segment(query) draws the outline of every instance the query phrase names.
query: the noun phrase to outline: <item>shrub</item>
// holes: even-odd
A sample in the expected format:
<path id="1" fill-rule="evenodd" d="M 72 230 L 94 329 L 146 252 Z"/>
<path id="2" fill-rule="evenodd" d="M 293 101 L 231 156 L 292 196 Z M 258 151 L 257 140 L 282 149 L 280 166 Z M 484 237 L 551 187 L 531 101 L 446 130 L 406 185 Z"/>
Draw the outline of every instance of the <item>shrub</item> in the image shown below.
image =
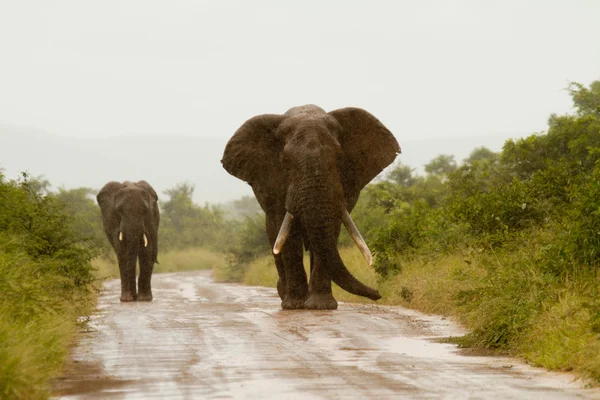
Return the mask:
<path id="1" fill-rule="evenodd" d="M 87 311 L 91 303 L 91 283 L 93 279 L 90 261 L 97 252 L 92 242 L 80 235 L 74 219 L 66 212 L 65 205 L 55 197 L 42 194 L 34 185 L 30 185 L 26 173 L 18 182 L 8 181 L 0 174 L 0 264 L 0 346 L 0 398 L 46 398 L 49 379 L 57 373 L 75 331 L 77 316 Z"/>

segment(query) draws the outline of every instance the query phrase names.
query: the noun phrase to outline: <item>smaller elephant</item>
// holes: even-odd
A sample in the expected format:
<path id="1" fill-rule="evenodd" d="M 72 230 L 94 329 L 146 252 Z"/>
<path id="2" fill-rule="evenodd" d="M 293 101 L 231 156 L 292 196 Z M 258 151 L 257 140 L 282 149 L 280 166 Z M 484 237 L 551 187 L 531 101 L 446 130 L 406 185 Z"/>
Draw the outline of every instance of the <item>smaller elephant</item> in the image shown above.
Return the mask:
<path id="1" fill-rule="evenodd" d="M 152 300 L 151 277 L 154 263 L 157 263 L 158 244 L 157 240 L 160 216 L 157 202 L 158 196 L 150 184 L 143 180 L 134 183 L 127 181 L 122 183 L 114 181 L 108 182 L 100 191 L 96 197 L 101 210 L 104 231 L 117 256 L 121 282 L 121 302 Z M 136 266 L 138 257 L 140 269 L 138 284 L 139 294 L 136 288 Z"/>

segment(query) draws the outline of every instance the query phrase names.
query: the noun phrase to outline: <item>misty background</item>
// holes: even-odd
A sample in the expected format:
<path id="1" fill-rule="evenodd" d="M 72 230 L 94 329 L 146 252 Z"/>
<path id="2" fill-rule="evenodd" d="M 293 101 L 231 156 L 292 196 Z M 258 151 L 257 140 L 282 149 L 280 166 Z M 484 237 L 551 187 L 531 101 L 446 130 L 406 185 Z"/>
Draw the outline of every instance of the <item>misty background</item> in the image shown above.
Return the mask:
<path id="1" fill-rule="evenodd" d="M 570 81 L 586 83 L 600 78 L 600 54 L 598 50 L 600 3 L 593 1 L 516 1 L 494 2 L 470 1 L 316 1 L 290 2 L 266 1 L 142 1 L 67 1 L 0 2 L 0 167 L 10 179 L 22 171 L 44 176 L 55 187 L 99 187 L 110 180 L 148 180 L 160 193 L 184 180 L 195 185 L 195 202 L 226 202 L 252 193 L 248 185 L 224 172 L 219 161 L 226 141 L 246 119 L 261 113 L 282 113 L 292 106 L 313 103 L 329 110 L 350 106 L 362 107 L 376 116 L 394 133 L 404 151 L 397 160 L 421 171 L 423 165 L 439 154 L 454 154 L 458 162 L 480 145 L 498 152 L 505 140 L 544 131 L 549 114 L 571 112 L 571 102 L 565 89 Z"/>

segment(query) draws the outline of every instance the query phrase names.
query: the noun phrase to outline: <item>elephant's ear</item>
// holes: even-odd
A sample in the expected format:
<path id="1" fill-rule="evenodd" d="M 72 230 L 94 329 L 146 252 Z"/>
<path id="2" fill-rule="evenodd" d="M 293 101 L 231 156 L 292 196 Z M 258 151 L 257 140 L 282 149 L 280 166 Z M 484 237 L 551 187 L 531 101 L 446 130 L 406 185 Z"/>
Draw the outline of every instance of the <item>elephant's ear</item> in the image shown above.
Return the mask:
<path id="1" fill-rule="evenodd" d="M 115 195 L 118 190 L 123 186 L 121 182 L 111 181 L 104 185 L 102 189 L 99 192 L 96 197 L 99 205 L 103 214 L 109 214 L 114 207 Z"/>
<path id="2" fill-rule="evenodd" d="M 232 175 L 251 184 L 268 185 L 269 181 L 277 180 L 278 174 L 282 169 L 280 158 L 280 153 L 284 147 L 281 140 L 277 138 L 276 133 L 279 126 L 287 117 L 273 114 L 264 114 L 252 118 L 245 122 L 235 133 L 227 144 L 221 161 L 224 169 Z"/>
<path id="3" fill-rule="evenodd" d="M 385 168 L 392 163 L 400 152 L 400 146 L 391 132 L 374 116 L 363 109 L 350 107 L 332 111 L 328 114 L 332 116 L 340 123 L 342 130 L 338 138 L 345 154 L 344 171 L 345 188 L 351 196 L 358 196 L 358 192 Z"/>

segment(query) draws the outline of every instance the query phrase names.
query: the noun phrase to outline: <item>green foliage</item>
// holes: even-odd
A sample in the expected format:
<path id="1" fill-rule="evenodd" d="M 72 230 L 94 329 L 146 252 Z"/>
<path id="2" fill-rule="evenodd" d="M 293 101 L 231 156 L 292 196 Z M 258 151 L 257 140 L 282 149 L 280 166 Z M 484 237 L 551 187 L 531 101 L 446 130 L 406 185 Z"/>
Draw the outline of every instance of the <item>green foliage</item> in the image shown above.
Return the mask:
<path id="1" fill-rule="evenodd" d="M 90 285 L 93 279 L 90 261 L 97 252 L 93 243 L 79 232 L 76 220 L 69 215 L 64 203 L 54 196 L 42 194 L 40 184 L 30 184 L 26 173 L 19 182 L 8 181 L 0 174 L 0 298 L 0 398 L 43 398 L 47 396 L 48 382 L 52 375 L 56 374 L 76 327 L 76 317 L 86 311 L 91 299 Z"/>
<path id="2" fill-rule="evenodd" d="M 427 173 L 442 176 L 446 176 L 452 172 L 456 171 L 457 165 L 453 155 L 444 155 L 442 154 L 433 159 L 431 162 L 425 165 L 425 170 Z"/>
<path id="3" fill-rule="evenodd" d="M 269 255 L 271 251 L 266 234 L 265 225 L 265 217 L 263 213 L 258 213 L 250 217 L 246 217 L 243 221 L 239 221 L 235 223 L 235 229 L 236 235 L 229 241 L 228 258 L 228 268 L 220 272 L 219 279 L 222 281 L 235 282 L 239 282 L 242 278 L 250 262 L 260 256 Z"/>
<path id="4" fill-rule="evenodd" d="M 496 163 L 499 159 L 499 154 L 492 151 L 487 148 L 482 146 L 474 149 L 470 154 L 464 161 L 466 164 L 473 165 L 477 163 Z"/>
<path id="5" fill-rule="evenodd" d="M 69 190 L 61 188 L 55 193 L 49 193 L 65 205 L 65 211 L 74 219 L 73 225 L 79 237 L 85 238 L 93 243 L 94 248 L 100 249 L 103 256 L 108 256 L 113 251 L 105 235 L 103 230 L 100 211 L 95 198 L 97 191 L 90 188 L 78 188 Z"/>
<path id="6" fill-rule="evenodd" d="M 575 108 L 577 109 L 578 115 L 582 116 L 589 115 L 593 115 L 600 118 L 600 81 L 595 81 L 590 84 L 589 89 L 579 83 L 571 82 L 568 88 L 569 93 L 572 97 Z"/>
<path id="7" fill-rule="evenodd" d="M 471 290 L 459 292 L 456 297 L 459 304 L 470 317 L 473 331 L 463 339 L 462 343 L 471 346 L 498 348 L 509 350 L 517 346 L 527 330 L 531 328 L 537 314 L 542 311 L 543 304 L 551 300 L 552 293 L 553 277 L 541 272 L 529 253 L 514 247 L 498 253 L 492 253 L 484 255 L 481 260 L 481 265 L 488 270 L 479 287 Z"/>
<path id="8" fill-rule="evenodd" d="M 263 212 L 258 202 L 254 196 L 244 196 L 239 199 L 233 201 L 232 206 L 236 218 L 240 218 L 251 217 L 258 213 Z"/>
<path id="9" fill-rule="evenodd" d="M 160 251 L 175 249 L 184 249 L 204 247 L 219 251 L 225 251 L 230 237 L 233 232 L 233 224 L 226 220 L 224 212 L 220 208 L 208 204 L 201 206 L 194 203 L 192 199 L 195 186 L 185 183 L 181 183 L 164 192 L 169 196 L 169 200 L 161 203 L 161 220 L 159 230 L 159 247 Z"/>
<path id="10" fill-rule="evenodd" d="M 589 266 L 596 269 L 600 267 L 600 161 L 592 172 L 583 176 L 580 184 L 573 187 L 570 193 L 570 206 L 567 210 L 562 238 L 562 254 L 572 255 L 575 265 Z M 566 259 L 565 263 L 571 260 Z"/>
<path id="11" fill-rule="evenodd" d="M 401 163 L 397 163 L 396 167 L 389 172 L 387 179 L 402 187 L 409 187 L 415 183 L 414 169 L 406 165 L 402 165 Z"/>
<path id="12" fill-rule="evenodd" d="M 453 216 L 458 221 L 467 224 L 473 236 L 483 236 L 493 245 L 498 244 L 507 239 L 508 235 L 523 229 L 540 220 L 541 216 L 536 205 L 538 199 L 532 196 L 531 186 L 526 182 L 516 179 L 506 182 L 498 182 L 495 186 L 487 188 L 489 190 L 475 190 L 467 183 L 464 189 L 455 179 L 450 202 L 448 206 L 449 215 Z M 466 176 L 460 177 L 468 179 L 471 171 L 464 170 Z"/>
<path id="13" fill-rule="evenodd" d="M 422 201 L 410 207 L 402 208 L 389 214 L 390 222 L 379 229 L 375 233 L 375 238 L 368 243 L 375 254 L 376 260 L 374 267 L 377 272 L 384 277 L 401 270 L 401 263 L 399 255 L 408 254 L 415 251 L 423 237 L 424 227 L 426 223 L 425 217 L 429 209 L 426 203 Z"/>
<path id="14" fill-rule="evenodd" d="M 10 235 L 11 239 L 6 241 L 3 246 L 4 251 L 11 252 L 21 250 L 34 259 L 43 261 L 49 259 L 59 262 L 58 269 L 60 274 L 71 279 L 73 284 L 78 287 L 83 287 L 91 283 L 93 279 L 89 266 L 89 260 L 96 255 L 96 250 L 93 244 L 86 238 L 79 235 L 75 228 L 75 221 L 67 212 L 64 203 L 52 196 L 45 196 L 32 190 L 28 183 L 26 174 L 20 182 L 4 182 L 2 175 L 0 182 L 0 203 L 4 205 L 0 210 L 0 232 Z"/>
<path id="15" fill-rule="evenodd" d="M 592 377 L 600 377 L 600 360 L 588 355 L 600 346 L 596 331 L 600 325 L 600 304 L 595 296 L 600 285 L 600 138 L 599 105 L 600 101 L 600 80 L 587 87 L 574 83 L 568 86 L 578 115 L 550 116 L 548 133 L 539 133 L 523 139 L 507 141 L 499 154 L 478 147 L 458 166 L 451 156 L 441 155 L 426 165 L 426 177 L 414 176 L 411 169 L 400 164 L 388 176 L 387 180 L 368 185 L 352 215 L 375 254 L 375 269 L 385 282 L 398 282 L 395 291 L 388 292 L 400 301 L 424 305 L 423 297 L 436 298 L 402 280 L 408 265 L 415 282 L 426 286 L 430 279 L 416 272 L 416 265 L 435 265 L 438 260 L 456 259 L 460 253 L 469 264 L 477 264 L 476 273 L 466 277 L 439 267 L 452 280 L 465 279 L 448 299 L 453 299 L 455 309 L 473 330 L 464 340 L 464 344 L 497 348 L 522 355 L 532 347 L 531 358 L 554 368 L 575 368 Z M 547 346 L 556 346 L 548 337 L 552 329 L 540 329 L 540 321 L 550 318 L 550 311 L 564 306 L 559 303 L 569 297 L 569 311 L 566 315 L 577 327 L 576 333 L 571 333 L 566 324 L 559 324 L 565 345 L 571 346 L 569 351 Z M 544 351 L 557 357 L 542 357 Z M 568 335 L 580 334 L 585 340 Z"/>

